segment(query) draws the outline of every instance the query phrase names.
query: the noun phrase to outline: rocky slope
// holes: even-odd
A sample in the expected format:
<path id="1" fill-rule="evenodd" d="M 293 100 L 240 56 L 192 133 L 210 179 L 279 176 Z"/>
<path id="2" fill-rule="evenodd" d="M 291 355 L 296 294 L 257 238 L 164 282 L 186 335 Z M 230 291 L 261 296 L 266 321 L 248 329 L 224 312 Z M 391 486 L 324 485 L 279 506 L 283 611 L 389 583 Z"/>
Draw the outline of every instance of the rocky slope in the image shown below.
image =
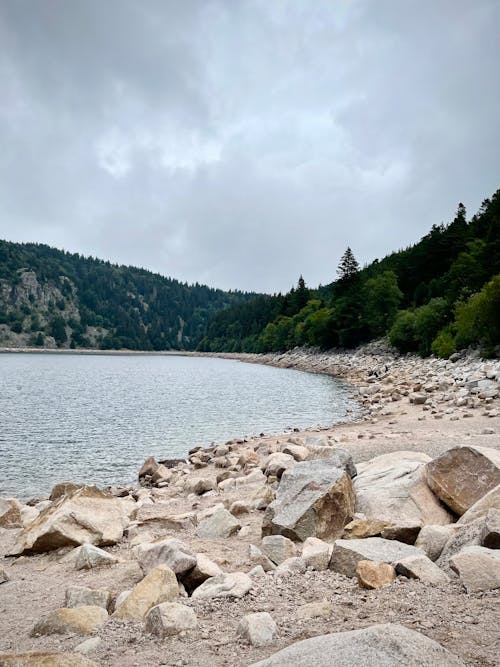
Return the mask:
<path id="1" fill-rule="evenodd" d="M 468 356 L 448 362 L 401 357 L 373 348 L 355 354 L 317 356 L 298 351 L 266 360 L 271 363 L 335 373 L 355 383 L 366 416 L 362 422 L 341 424 L 332 429 L 226 443 L 192 450 L 187 461 L 147 460 L 139 473 L 140 486 L 103 491 L 67 483 L 56 486 L 50 497 L 23 505 L 12 498 L 0 501 L 0 552 L 6 556 L 0 572 L 2 621 L 0 664 L 197 665 L 326 665 L 334 654 L 338 665 L 460 665 L 495 666 L 499 636 L 500 544 L 500 471 L 499 408 L 500 364 Z M 51 659 L 38 656 L 12 657 L 34 651 L 52 654 Z"/>

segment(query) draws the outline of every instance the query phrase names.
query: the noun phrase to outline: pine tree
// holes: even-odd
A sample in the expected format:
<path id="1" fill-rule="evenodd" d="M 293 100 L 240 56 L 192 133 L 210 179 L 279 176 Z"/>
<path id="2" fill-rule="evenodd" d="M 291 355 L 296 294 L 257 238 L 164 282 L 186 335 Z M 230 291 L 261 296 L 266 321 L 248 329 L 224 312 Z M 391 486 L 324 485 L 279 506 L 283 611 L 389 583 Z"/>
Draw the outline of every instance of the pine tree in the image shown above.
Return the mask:
<path id="1" fill-rule="evenodd" d="M 337 271 L 340 280 L 343 281 L 349 280 L 359 272 L 359 265 L 350 247 L 347 247 L 346 251 L 341 258 Z"/>

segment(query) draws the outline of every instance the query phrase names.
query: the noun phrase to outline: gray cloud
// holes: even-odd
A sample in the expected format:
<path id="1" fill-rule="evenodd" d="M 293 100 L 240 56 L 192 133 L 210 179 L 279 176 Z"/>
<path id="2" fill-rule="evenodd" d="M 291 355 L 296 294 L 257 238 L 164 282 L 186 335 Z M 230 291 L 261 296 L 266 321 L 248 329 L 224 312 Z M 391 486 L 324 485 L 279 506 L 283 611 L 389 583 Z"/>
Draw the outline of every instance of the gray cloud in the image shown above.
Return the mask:
<path id="1" fill-rule="evenodd" d="M 499 187 L 500 155 L 498 148 L 500 118 L 498 25 L 500 6 L 496 0 L 468 1 L 322 0 L 312 3 L 293 0 L 185 0 L 40 1 L 2 0 L 0 10 L 0 237 L 12 240 L 33 240 L 144 267 L 191 282 L 198 281 L 221 287 L 273 291 L 288 289 L 302 272 L 310 285 L 330 282 L 344 248 L 350 244 L 361 263 L 417 240 L 433 224 L 451 219 L 460 199 L 473 214 L 483 199 Z"/>

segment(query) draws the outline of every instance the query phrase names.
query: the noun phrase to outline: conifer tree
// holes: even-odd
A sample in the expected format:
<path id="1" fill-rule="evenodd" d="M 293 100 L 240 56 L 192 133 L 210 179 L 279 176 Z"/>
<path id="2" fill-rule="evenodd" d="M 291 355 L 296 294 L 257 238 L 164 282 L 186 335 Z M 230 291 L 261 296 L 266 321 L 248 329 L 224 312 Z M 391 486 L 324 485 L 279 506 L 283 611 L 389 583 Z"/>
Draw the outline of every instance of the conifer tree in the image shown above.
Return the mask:
<path id="1" fill-rule="evenodd" d="M 359 264 L 355 258 L 353 253 L 350 247 L 347 247 L 346 251 L 341 258 L 337 271 L 340 280 L 343 281 L 348 280 L 354 276 L 359 272 Z"/>

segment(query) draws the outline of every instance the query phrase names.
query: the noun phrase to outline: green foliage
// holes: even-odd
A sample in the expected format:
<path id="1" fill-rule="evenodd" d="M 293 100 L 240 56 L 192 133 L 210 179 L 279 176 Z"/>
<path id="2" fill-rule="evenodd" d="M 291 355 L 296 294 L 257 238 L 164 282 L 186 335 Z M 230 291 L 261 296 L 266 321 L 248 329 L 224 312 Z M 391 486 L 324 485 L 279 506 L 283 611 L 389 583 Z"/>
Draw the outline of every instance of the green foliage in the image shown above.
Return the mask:
<path id="1" fill-rule="evenodd" d="M 431 348 L 432 342 L 439 331 L 447 321 L 449 319 L 450 311 L 449 305 L 444 298 L 434 298 L 429 301 L 429 303 L 415 310 L 415 333 L 418 344 L 418 351 L 424 356 L 431 354 Z"/>
<path id="2" fill-rule="evenodd" d="M 405 310 L 398 313 L 392 326 L 389 332 L 389 337 L 390 343 L 400 351 L 405 353 L 418 350 L 418 342 L 415 328 L 416 318 L 414 311 Z"/>
<path id="3" fill-rule="evenodd" d="M 384 271 L 384 272 L 366 281 L 364 289 L 364 315 L 371 337 L 377 337 L 382 335 L 389 329 L 393 322 L 397 312 L 398 307 L 403 298 L 403 294 L 399 288 L 397 282 L 397 275 L 392 271 Z"/>
<path id="4" fill-rule="evenodd" d="M 350 247 L 348 247 L 344 253 L 341 258 L 337 271 L 338 277 L 339 275 L 339 280 L 344 281 L 349 280 L 355 276 L 359 271 L 359 265 Z"/>
<path id="5" fill-rule="evenodd" d="M 454 337 L 450 327 L 447 327 L 440 332 L 439 333 L 432 343 L 431 348 L 433 354 L 438 357 L 448 359 L 456 350 L 456 346 Z"/>
<path id="6" fill-rule="evenodd" d="M 480 292 L 472 296 L 465 302 L 457 304 L 455 322 L 456 334 L 455 339 L 457 347 L 465 347 L 471 345 L 481 345 L 486 351 L 491 352 L 495 346 L 500 345 L 500 275 L 495 275 L 483 288 Z"/>
<path id="7" fill-rule="evenodd" d="M 66 343 L 67 339 L 66 326 L 66 322 L 59 314 L 51 319 L 48 328 L 48 335 L 53 336 L 57 344 L 59 348 Z"/>

